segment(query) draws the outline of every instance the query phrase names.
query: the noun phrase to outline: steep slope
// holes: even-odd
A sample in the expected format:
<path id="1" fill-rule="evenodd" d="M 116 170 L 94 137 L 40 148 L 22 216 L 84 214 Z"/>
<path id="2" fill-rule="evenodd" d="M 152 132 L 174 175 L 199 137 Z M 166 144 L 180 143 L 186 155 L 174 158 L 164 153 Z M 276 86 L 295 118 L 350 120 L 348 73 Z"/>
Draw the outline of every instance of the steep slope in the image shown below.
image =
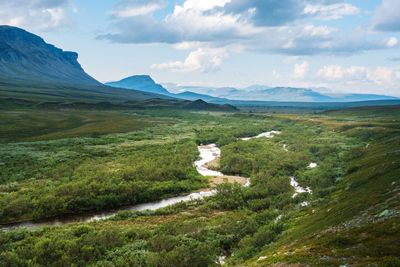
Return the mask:
<path id="1" fill-rule="evenodd" d="M 40 37 L 19 28 L 8 26 L 0 26 L 0 79 L 5 80 L 11 79 L 21 81 L 57 82 L 57 83 L 83 85 L 100 85 L 100 83 L 86 73 L 77 60 L 78 54 L 74 52 L 69 52 L 65 51 L 47 43 Z"/>
<path id="2" fill-rule="evenodd" d="M 350 152 L 348 165 L 344 172 L 343 178 L 337 181 L 336 189 L 329 198 L 318 203 L 312 203 L 307 207 L 299 208 L 298 212 L 291 214 L 292 220 L 288 230 L 274 243 L 265 247 L 261 253 L 246 263 L 245 266 L 400 266 L 400 244 L 399 240 L 400 226 L 399 222 L 400 214 L 400 190 L 399 177 L 400 169 L 399 152 L 400 146 L 399 115 L 399 106 L 391 107 L 366 107 L 337 111 L 328 112 L 324 114 L 332 121 L 326 123 L 333 129 L 337 129 L 345 135 L 354 137 L 363 142 L 365 146 L 353 148 Z M 338 122 L 342 118 L 347 118 L 347 122 Z M 338 119 L 335 123 L 331 123 L 334 118 Z"/>
<path id="3" fill-rule="evenodd" d="M 107 85 L 113 87 L 137 90 L 147 92 L 160 94 L 165 95 L 172 95 L 172 94 L 159 84 L 158 84 L 148 75 L 135 75 L 123 79 L 119 81 L 104 83 Z"/>
<path id="4" fill-rule="evenodd" d="M 47 43 L 40 37 L 17 27 L 5 26 L 0 26 L 0 98 L 1 108 L 20 106 L 57 106 L 74 103 L 72 106 L 83 106 L 103 102 L 100 106 L 103 108 L 109 106 L 107 103 L 119 104 L 128 101 L 140 101 L 157 98 L 169 101 L 179 101 L 166 96 L 142 91 L 113 88 L 105 86 L 86 73 L 77 60 L 78 54 L 74 52 L 67 52 Z"/>

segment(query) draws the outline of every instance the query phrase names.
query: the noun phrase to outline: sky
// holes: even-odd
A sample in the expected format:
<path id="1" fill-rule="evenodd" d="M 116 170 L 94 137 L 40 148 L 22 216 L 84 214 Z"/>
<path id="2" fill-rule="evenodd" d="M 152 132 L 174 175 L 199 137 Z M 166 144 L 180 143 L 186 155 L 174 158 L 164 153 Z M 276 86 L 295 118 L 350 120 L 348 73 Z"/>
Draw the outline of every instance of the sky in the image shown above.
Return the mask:
<path id="1" fill-rule="evenodd" d="M 92 76 L 102 82 L 111 81 L 138 74 L 149 74 L 159 83 L 174 83 L 180 85 L 226 87 L 245 87 L 251 85 L 305 87 L 342 93 L 373 93 L 400 96 L 400 0 L 0 0 L 0 24 L 17 26 L 39 35 L 49 43 L 66 50 L 78 52 L 81 65 Z"/>

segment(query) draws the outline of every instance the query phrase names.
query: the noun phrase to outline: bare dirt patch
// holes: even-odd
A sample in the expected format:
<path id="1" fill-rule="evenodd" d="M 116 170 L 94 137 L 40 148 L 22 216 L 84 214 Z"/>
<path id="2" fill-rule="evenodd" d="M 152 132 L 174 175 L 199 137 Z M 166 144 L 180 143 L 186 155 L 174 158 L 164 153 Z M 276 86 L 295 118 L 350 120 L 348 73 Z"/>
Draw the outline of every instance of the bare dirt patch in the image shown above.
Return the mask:
<path id="1" fill-rule="evenodd" d="M 217 185 L 225 183 L 237 183 L 244 186 L 247 182 L 247 180 L 245 177 L 235 176 L 216 176 L 211 178 L 209 182 L 209 183 L 211 187 L 215 187 Z"/>

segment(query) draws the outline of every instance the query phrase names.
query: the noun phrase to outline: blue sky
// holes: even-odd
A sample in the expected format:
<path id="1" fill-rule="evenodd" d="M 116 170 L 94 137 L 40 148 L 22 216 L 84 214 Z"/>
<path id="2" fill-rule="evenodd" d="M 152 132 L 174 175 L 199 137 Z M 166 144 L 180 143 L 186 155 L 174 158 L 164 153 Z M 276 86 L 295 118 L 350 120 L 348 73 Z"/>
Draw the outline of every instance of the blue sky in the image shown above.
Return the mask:
<path id="1" fill-rule="evenodd" d="M 359 92 L 384 94 L 400 96 L 400 0 L 194 0 L 47 0 L 5 0 L 0 2 L 0 23 L 22 27 L 43 37 L 46 41 L 64 49 L 78 52 L 80 62 L 87 72 L 100 81 L 116 80 L 133 74 L 150 74 L 159 83 L 174 83 L 182 85 L 227 86 L 243 87 L 253 84 L 273 86 L 324 87 L 335 92 Z"/>

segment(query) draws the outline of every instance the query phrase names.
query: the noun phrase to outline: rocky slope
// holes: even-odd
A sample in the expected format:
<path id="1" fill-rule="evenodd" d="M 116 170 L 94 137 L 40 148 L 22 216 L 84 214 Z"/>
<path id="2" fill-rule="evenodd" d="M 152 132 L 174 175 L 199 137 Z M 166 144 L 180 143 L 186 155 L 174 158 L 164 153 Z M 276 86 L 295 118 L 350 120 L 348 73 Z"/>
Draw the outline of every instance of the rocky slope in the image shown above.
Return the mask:
<path id="1" fill-rule="evenodd" d="M 10 80 L 25 81 L 38 81 L 44 83 L 53 83 L 55 82 L 64 84 L 87 85 L 100 85 L 100 83 L 86 73 L 78 62 L 78 53 L 65 51 L 45 42 L 42 38 L 17 27 L 5 26 L 0 26 L 0 79 L 8 81 Z"/>

